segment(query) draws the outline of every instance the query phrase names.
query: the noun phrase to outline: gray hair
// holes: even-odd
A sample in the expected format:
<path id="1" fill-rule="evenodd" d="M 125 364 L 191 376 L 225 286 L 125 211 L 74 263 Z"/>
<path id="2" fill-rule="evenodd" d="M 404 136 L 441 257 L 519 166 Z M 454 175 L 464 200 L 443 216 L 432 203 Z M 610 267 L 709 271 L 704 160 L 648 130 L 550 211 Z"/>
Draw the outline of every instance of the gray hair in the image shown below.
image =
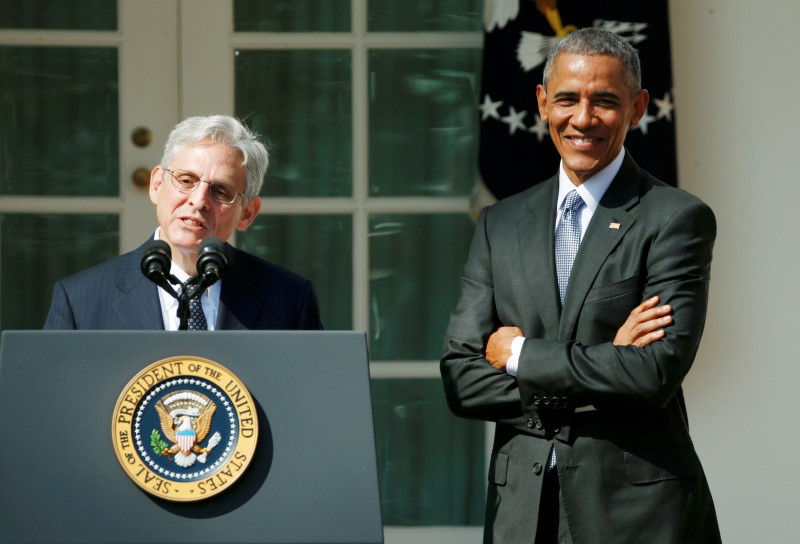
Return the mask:
<path id="1" fill-rule="evenodd" d="M 243 157 L 242 165 L 245 169 L 246 175 L 246 185 L 244 203 L 248 202 L 259 195 L 267 169 L 269 161 L 268 151 L 256 134 L 245 126 L 237 118 L 223 115 L 189 117 L 177 124 L 168 137 L 161 161 L 162 168 L 168 167 L 178 148 L 200 144 L 210 141 L 216 144 L 222 144 L 240 151 Z"/>
<path id="2" fill-rule="evenodd" d="M 634 47 L 618 34 L 607 30 L 596 28 L 584 28 L 570 34 L 555 45 L 548 54 L 544 68 L 543 85 L 546 91 L 548 79 L 552 76 L 556 57 L 563 53 L 592 56 L 599 55 L 608 56 L 618 59 L 623 69 L 623 77 L 634 95 L 641 90 L 641 67 L 638 53 Z"/>

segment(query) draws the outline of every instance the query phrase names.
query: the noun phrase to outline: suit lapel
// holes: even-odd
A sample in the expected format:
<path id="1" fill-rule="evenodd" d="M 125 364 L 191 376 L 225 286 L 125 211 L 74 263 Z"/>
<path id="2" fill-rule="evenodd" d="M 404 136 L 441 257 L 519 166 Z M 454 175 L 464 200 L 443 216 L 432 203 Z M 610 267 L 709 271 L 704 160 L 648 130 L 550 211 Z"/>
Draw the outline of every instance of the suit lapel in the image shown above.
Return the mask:
<path id="1" fill-rule="evenodd" d="M 545 181 L 548 186 L 546 190 L 539 191 L 527 201 L 528 213 L 521 218 L 517 224 L 519 251 L 522 261 L 523 272 L 529 289 L 527 290 L 530 301 L 529 307 L 533 308 L 539 315 L 543 324 L 550 334 L 554 336 L 558 330 L 561 310 L 556 286 L 553 245 L 554 241 L 555 202 L 557 197 L 558 183 L 557 176 Z"/>
<path id="2" fill-rule="evenodd" d="M 621 241 L 636 219 L 627 211 L 638 202 L 640 172 L 638 167 L 626 152 L 625 161 L 600 202 L 587 229 L 573 265 L 559 327 L 558 339 L 565 340 L 571 338 L 584 301 L 600 269 L 608 256 Z"/>
<path id="3" fill-rule="evenodd" d="M 143 278 L 123 297 L 117 300 L 114 305 L 120 322 L 124 324 L 125 329 L 141 330 L 164 329 L 164 325 L 157 288 L 154 284 Z"/>
<path id="4" fill-rule="evenodd" d="M 140 262 L 144 252 L 144 245 L 129 255 L 129 261 L 122 263 L 115 285 L 124 294 L 113 302 L 120 329 L 146 330 L 151 329 L 164 329 L 163 321 L 157 286 L 145 278 L 140 268 Z"/>
<path id="5" fill-rule="evenodd" d="M 244 273 L 243 266 L 237 266 L 236 254 L 232 246 L 226 243 L 224 249 L 228 263 L 222 283 L 216 329 L 221 330 L 230 330 L 253 329 L 258 317 L 258 312 L 262 305 L 252 298 L 257 296 L 257 290 L 250 286 L 252 278 Z"/>

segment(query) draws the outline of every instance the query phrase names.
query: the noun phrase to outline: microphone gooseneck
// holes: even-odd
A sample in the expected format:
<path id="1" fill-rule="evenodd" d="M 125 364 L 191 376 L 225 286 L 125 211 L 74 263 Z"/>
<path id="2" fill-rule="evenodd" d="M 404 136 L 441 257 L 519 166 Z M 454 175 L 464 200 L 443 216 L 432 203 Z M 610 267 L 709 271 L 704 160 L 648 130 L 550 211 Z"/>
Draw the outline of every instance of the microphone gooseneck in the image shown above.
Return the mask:
<path id="1" fill-rule="evenodd" d="M 154 240 L 148 243 L 140 264 L 143 275 L 163 289 L 178 301 L 178 308 L 179 330 L 186 330 L 188 325 L 189 301 L 202 295 L 205 290 L 219 280 L 224 273 L 227 266 L 227 259 L 224 253 L 224 243 L 216 237 L 208 237 L 201 242 L 196 266 L 198 273 L 182 283 L 170 273 L 171 267 L 171 248 L 164 240 Z M 176 292 L 170 283 L 181 286 L 180 293 Z"/>

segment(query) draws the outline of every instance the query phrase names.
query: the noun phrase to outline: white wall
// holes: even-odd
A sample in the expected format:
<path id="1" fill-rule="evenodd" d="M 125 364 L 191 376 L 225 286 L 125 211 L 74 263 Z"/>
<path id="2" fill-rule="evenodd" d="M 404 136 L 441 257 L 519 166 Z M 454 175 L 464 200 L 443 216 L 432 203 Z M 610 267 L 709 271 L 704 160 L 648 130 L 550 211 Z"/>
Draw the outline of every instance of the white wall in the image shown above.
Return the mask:
<path id="1" fill-rule="evenodd" d="M 692 434 L 709 478 L 725 544 L 780 543 L 800 542 L 797 517 L 800 513 L 800 478 L 797 467 L 800 454 L 799 408 L 794 396 L 800 381 L 800 319 L 796 316 L 800 307 L 800 181 L 797 170 L 800 159 L 800 3 L 796 0 L 670 0 L 670 8 L 678 136 L 679 173 L 681 186 L 708 202 L 717 213 L 718 231 L 712 275 L 711 303 L 703 344 L 686 386 Z"/>

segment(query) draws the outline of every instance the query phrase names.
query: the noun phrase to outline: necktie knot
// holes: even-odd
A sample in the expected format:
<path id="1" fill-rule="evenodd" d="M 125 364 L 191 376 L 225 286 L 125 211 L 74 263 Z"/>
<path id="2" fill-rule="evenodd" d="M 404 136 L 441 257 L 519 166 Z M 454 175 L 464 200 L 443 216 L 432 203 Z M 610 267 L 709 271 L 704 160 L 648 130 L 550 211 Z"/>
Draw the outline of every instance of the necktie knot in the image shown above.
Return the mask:
<path id="1" fill-rule="evenodd" d="M 568 193 L 564 200 L 563 211 L 565 213 L 568 211 L 576 211 L 583 203 L 583 201 L 577 190 L 574 189 Z"/>

